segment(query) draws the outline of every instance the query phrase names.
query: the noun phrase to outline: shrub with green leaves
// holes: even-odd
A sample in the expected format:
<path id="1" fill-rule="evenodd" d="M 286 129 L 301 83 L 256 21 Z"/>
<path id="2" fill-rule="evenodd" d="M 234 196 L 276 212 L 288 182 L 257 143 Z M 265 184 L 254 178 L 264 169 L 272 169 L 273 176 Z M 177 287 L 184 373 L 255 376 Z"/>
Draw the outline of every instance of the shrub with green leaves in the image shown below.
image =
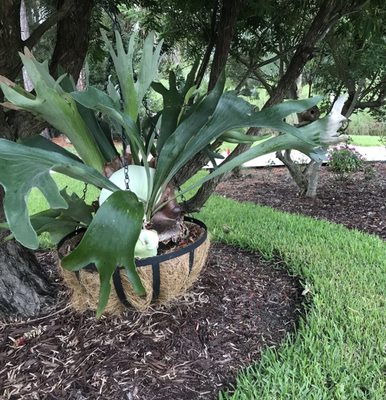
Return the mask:
<path id="1" fill-rule="evenodd" d="M 334 147 L 330 153 L 329 158 L 329 168 L 338 179 L 343 180 L 350 178 L 352 174 L 361 170 L 364 166 L 364 161 L 360 153 L 350 146 L 345 145 L 343 146 Z"/>

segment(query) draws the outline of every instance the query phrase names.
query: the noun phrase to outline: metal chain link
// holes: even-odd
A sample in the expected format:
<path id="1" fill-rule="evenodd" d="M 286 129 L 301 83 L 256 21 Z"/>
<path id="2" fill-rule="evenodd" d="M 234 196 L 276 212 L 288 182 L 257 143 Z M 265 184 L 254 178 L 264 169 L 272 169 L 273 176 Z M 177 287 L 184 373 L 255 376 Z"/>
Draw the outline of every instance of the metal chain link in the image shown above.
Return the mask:
<path id="1" fill-rule="evenodd" d="M 177 189 L 178 193 L 178 197 L 180 197 L 182 202 L 185 203 L 186 203 L 187 200 L 182 192 L 182 190 L 180 186 L 178 186 Z"/>
<path id="2" fill-rule="evenodd" d="M 88 183 L 85 182 L 84 185 L 82 197 L 82 200 L 85 201 L 88 188 Z"/>
<path id="3" fill-rule="evenodd" d="M 130 180 L 128 172 L 128 166 L 126 158 L 124 160 L 124 177 L 126 190 L 127 190 L 131 189 L 129 188 Z"/>
<path id="4" fill-rule="evenodd" d="M 122 150 L 122 154 L 124 170 L 124 181 L 126 190 L 127 190 L 131 189 L 129 188 L 130 180 L 128 170 L 129 169 L 126 151 L 127 149 L 127 143 L 124 136 L 123 132 L 121 132 L 121 139 L 123 148 Z"/>
<path id="5" fill-rule="evenodd" d="M 184 209 L 186 209 L 185 204 L 186 206 L 187 200 L 183 193 L 182 194 L 182 190 L 180 186 L 178 184 L 177 188 L 178 196 L 176 197 L 180 197 L 181 201 L 184 205 Z M 188 216 L 191 213 L 187 213 Z"/>

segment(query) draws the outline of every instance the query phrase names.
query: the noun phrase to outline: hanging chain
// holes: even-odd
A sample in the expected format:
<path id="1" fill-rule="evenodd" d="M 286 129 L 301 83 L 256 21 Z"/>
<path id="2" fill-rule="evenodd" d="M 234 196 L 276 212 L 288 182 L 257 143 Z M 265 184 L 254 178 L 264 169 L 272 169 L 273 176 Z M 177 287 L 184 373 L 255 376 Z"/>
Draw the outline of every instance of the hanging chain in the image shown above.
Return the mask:
<path id="1" fill-rule="evenodd" d="M 128 171 L 129 169 L 126 151 L 127 149 L 127 143 L 124 136 L 123 132 L 121 132 L 121 139 L 123 148 L 122 153 L 123 162 L 124 170 L 124 181 L 126 190 L 130 190 L 129 186 L 130 182 L 129 173 Z"/>
<path id="2" fill-rule="evenodd" d="M 184 204 L 188 201 L 187 200 L 183 193 L 182 194 L 182 190 L 180 186 L 177 186 L 178 196 Z"/>
<path id="3" fill-rule="evenodd" d="M 180 186 L 178 185 L 176 186 L 178 194 L 178 195 L 176 196 L 180 198 L 182 203 L 185 206 L 183 207 L 186 211 L 186 206 L 187 200 L 183 193 L 182 194 L 182 190 Z M 185 213 L 189 215 L 191 213 Z"/>
<path id="4" fill-rule="evenodd" d="M 88 187 L 88 183 L 85 182 L 84 185 L 82 197 L 82 200 L 85 201 Z"/>
<path id="5" fill-rule="evenodd" d="M 124 166 L 124 179 L 126 191 L 127 190 L 131 189 L 129 188 L 130 180 L 128 172 L 128 166 L 126 158 L 125 157 Z"/>

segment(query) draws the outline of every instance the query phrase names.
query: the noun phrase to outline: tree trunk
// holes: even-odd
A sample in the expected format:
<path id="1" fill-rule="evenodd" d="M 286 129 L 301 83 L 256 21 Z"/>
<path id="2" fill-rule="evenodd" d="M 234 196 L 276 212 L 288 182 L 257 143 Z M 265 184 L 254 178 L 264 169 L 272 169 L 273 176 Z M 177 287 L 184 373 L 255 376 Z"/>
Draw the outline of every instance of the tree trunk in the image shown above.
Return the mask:
<path id="1" fill-rule="evenodd" d="M 22 42 L 20 32 L 20 4 L 21 0 L 2 0 L 0 3 L 0 75 L 2 75 L 13 81 L 19 75 L 21 67 L 21 61 L 17 51 L 22 51 Z"/>
<path id="2" fill-rule="evenodd" d="M 292 160 L 290 154 L 290 150 L 287 150 L 283 152 L 277 151 L 276 156 L 287 168 L 291 176 L 297 185 L 300 190 L 301 195 L 304 195 L 306 193 L 308 185 L 308 181 L 300 166 Z"/>
<path id="3" fill-rule="evenodd" d="M 4 232 L 0 234 L 0 317 L 4 317 L 8 315 L 19 315 L 29 317 L 38 314 L 44 306 L 51 302 L 53 289 L 46 275 L 41 269 L 36 258 L 32 252 L 22 246 L 14 240 L 4 241 L 4 237 L 8 234 Z M 3 189 L 0 185 L 0 203 L 1 205 L 4 194 Z M 0 221 L 4 221 L 4 211 L 0 206 Z"/>
<path id="4" fill-rule="evenodd" d="M 60 66 L 67 72 L 77 81 L 80 72 L 82 68 L 85 56 L 87 52 L 90 37 L 91 15 L 92 9 L 96 0 L 74 0 L 75 5 L 65 17 L 61 19 L 57 25 L 57 34 L 56 43 L 50 66 L 51 73 L 56 77 L 58 68 Z M 65 0 L 58 1 L 58 9 L 65 3 Z"/>
<path id="5" fill-rule="evenodd" d="M 20 22 L 21 34 L 21 38 L 23 41 L 27 40 L 30 35 L 29 25 L 28 22 L 26 9 L 25 2 L 24 0 L 21 1 L 20 10 Z M 24 67 L 23 68 L 23 78 L 24 86 L 25 90 L 29 92 L 33 90 L 33 85 Z"/>
<path id="6" fill-rule="evenodd" d="M 53 288 L 49 282 L 47 275 L 42 271 L 36 258 L 33 253 L 22 247 L 17 241 L 12 240 L 6 242 L 0 241 L 0 317 L 4 317 L 8 315 L 18 315 L 26 317 L 30 317 L 39 314 L 42 308 L 53 301 Z"/>
<path id="7" fill-rule="evenodd" d="M 208 43 L 204 56 L 199 67 L 195 81 L 196 86 L 199 87 L 203 79 L 208 66 L 213 49 L 215 45 L 216 36 L 217 16 L 217 12 L 219 4 L 219 0 L 216 0 L 213 8 L 211 20 L 211 25 L 209 34 Z"/>
<path id="8" fill-rule="evenodd" d="M 216 43 L 216 47 L 211 68 L 208 90 L 213 89 L 222 71 L 224 70 L 228 56 L 238 17 L 242 0 L 223 0 L 223 4 L 219 23 Z"/>
<path id="9" fill-rule="evenodd" d="M 305 196 L 311 198 L 316 198 L 319 179 L 322 163 L 318 162 L 313 162 L 310 166 L 309 170 L 308 179 L 307 192 L 306 190 Z"/>

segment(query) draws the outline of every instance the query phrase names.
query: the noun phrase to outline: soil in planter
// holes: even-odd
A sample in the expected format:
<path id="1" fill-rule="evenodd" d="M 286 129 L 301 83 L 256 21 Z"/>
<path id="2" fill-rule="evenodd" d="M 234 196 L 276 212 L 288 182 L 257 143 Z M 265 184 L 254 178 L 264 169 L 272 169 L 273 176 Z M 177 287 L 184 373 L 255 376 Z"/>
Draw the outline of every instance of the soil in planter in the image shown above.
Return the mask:
<path id="1" fill-rule="evenodd" d="M 201 277 L 186 297 L 166 307 L 157 307 L 145 314 L 129 310 L 120 318 L 106 317 L 97 322 L 92 312 L 80 315 L 68 308 L 64 288 L 58 281 L 58 291 L 59 301 L 55 309 L 47 310 L 47 316 L 31 321 L 7 321 L 0 324 L 0 392 L 6 399 L 117 400 L 170 400 L 217 399 L 219 391 L 231 387 L 240 368 L 258 360 L 263 349 L 267 346 L 277 346 L 295 326 L 301 306 L 301 289 L 296 278 L 289 276 L 278 261 L 269 263 L 256 254 L 220 244 L 214 244 L 211 249 L 209 259 Z M 43 253 L 40 258 L 46 262 L 54 280 L 58 280 L 54 257 Z"/>
<path id="2" fill-rule="evenodd" d="M 171 253 L 173 257 L 169 260 L 159 261 L 159 291 L 156 295 L 156 303 L 165 304 L 177 298 L 186 292 L 197 279 L 204 265 L 208 254 L 209 240 L 204 241 L 206 233 L 204 229 L 196 224 L 187 222 L 186 225 L 187 237 L 178 242 L 160 246 L 158 255 L 163 255 Z M 79 272 L 78 276 L 62 268 L 62 276 L 67 286 L 72 289 L 72 295 L 70 301 L 75 310 L 82 312 L 88 310 L 96 310 L 99 298 L 98 294 L 100 290 L 100 281 L 94 265 L 89 265 Z M 141 297 L 136 294 L 124 270 L 120 269 L 120 279 L 125 298 L 130 305 L 136 309 L 143 312 L 147 311 L 154 300 L 153 278 L 154 270 L 148 259 L 142 259 L 141 266 L 137 268 L 138 273 L 146 292 L 145 296 Z M 113 315 L 121 315 L 126 309 L 117 291 L 112 290 L 104 312 Z M 61 258 L 75 248 L 85 232 L 81 231 L 76 235 L 65 239 L 59 246 L 58 253 Z M 190 257 L 188 253 L 177 256 L 173 251 L 182 250 L 189 245 L 197 242 L 194 252 L 193 262 L 190 269 Z M 201 237 L 201 242 L 196 241 Z"/>
<path id="3" fill-rule="evenodd" d="M 189 230 L 189 234 L 188 238 L 181 240 L 177 243 L 170 242 L 166 244 L 160 243 L 158 251 L 158 255 L 166 254 L 183 248 L 196 241 L 200 237 L 205 233 L 204 229 L 198 225 L 187 222 L 186 225 Z M 78 234 L 80 235 L 73 236 L 65 240 L 65 241 L 58 249 L 58 253 L 60 258 L 62 258 L 70 253 L 79 243 L 83 237 L 83 233 Z"/>

